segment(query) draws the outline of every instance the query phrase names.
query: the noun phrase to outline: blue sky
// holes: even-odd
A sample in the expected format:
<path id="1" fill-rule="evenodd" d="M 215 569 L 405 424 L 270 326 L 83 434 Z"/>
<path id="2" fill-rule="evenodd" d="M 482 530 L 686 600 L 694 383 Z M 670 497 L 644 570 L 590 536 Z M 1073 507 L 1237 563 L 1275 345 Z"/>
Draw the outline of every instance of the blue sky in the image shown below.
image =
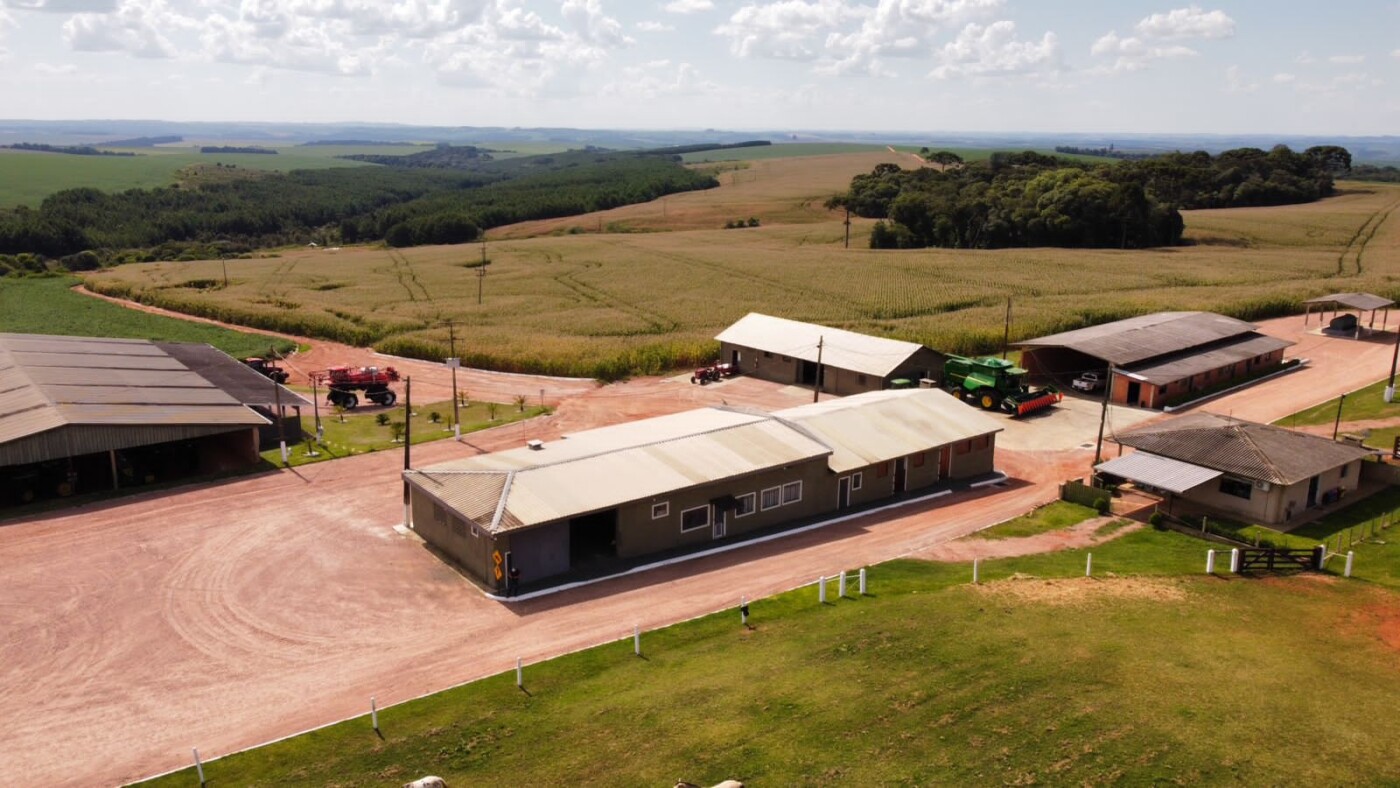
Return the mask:
<path id="1" fill-rule="evenodd" d="M 0 116 L 39 119 L 114 118 L 283 121 L 390 121 L 416 124 L 665 128 L 1345 134 L 1400 134 L 1400 0 L 1339 0 L 1325 4 L 1262 2 L 1029 2 L 1025 0 L 476 0 L 0 0 Z"/>

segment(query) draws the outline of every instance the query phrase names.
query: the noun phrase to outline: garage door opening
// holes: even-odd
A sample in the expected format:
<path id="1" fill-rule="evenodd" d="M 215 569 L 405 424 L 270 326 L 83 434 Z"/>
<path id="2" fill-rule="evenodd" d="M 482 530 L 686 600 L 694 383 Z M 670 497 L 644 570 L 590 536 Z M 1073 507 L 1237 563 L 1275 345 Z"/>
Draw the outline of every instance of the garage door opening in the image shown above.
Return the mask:
<path id="1" fill-rule="evenodd" d="M 617 531 L 618 509 L 610 509 L 604 511 L 574 518 L 569 521 L 570 535 L 570 560 L 572 568 L 576 569 L 617 556 Z"/>

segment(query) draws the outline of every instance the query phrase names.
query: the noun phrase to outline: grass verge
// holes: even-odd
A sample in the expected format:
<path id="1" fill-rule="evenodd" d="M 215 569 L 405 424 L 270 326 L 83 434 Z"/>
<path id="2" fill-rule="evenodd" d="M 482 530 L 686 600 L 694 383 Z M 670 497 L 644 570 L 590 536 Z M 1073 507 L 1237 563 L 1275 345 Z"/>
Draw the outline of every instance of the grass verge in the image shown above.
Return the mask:
<path id="1" fill-rule="evenodd" d="M 1348 422 L 1378 419 L 1400 416 L 1400 403 L 1385 403 L 1383 394 L 1388 382 L 1387 378 L 1348 394 L 1341 410 L 1341 422 Z M 1339 398 L 1333 399 L 1278 420 L 1274 423 L 1286 427 L 1333 424 L 1337 417 Z"/>
<path id="2" fill-rule="evenodd" d="M 1065 501 L 1057 501 L 1036 509 L 1030 513 L 985 529 L 973 535 L 978 538 L 993 540 L 1027 537 L 1072 526 L 1099 515 L 1093 508 Z"/>

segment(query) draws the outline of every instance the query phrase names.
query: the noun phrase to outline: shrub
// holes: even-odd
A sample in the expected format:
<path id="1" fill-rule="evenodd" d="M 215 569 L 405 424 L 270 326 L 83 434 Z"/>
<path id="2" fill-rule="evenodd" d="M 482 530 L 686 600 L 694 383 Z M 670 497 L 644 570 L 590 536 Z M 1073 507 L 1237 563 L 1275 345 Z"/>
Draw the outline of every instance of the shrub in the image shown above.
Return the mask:
<path id="1" fill-rule="evenodd" d="M 376 416 L 376 424 L 380 426 L 386 426 L 389 424 L 390 418 L 387 413 L 381 413 Z"/>
<path id="2" fill-rule="evenodd" d="M 1154 528 L 1158 530 L 1165 530 L 1165 516 L 1159 511 L 1155 511 L 1148 517 L 1148 523 Z"/>
<path id="3" fill-rule="evenodd" d="M 1093 508 L 1101 515 L 1105 515 L 1109 512 L 1110 506 L 1110 500 L 1104 496 L 1095 500 Z"/>
<path id="4" fill-rule="evenodd" d="M 432 411 L 429 415 L 429 421 L 435 424 L 441 422 L 442 418 L 441 414 L 436 411 Z"/>

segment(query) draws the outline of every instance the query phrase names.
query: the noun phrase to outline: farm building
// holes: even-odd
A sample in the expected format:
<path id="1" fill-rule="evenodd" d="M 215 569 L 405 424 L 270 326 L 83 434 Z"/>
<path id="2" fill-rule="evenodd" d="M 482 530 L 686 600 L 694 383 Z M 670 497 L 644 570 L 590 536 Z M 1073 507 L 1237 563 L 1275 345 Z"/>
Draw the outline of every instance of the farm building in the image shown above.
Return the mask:
<path id="1" fill-rule="evenodd" d="M 942 355 L 918 343 L 883 338 L 751 312 L 715 337 L 721 344 L 721 361 L 733 364 L 744 374 L 781 383 L 814 386 L 820 375 L 822 391 L 837 395 L 847 395 L 889 388 L 894 380 L 906 380 L 916 385 L 920 378 L 933 378 L 942 366 Z"/>
<path id="2" fill-rule="evenodd" d="M 1250 523 L 1271 524 L 1284 523 L 1308 509 L 1334 502 L 1357 488 L 1361 474 L 1360 462 L 1370 452 L 1360 447 L 1277 427 L 1205 413 L 1197 413 L 1118 435 L 1114 440 L 1137 451 L 1096 466 L 1098 473 L 1125 479 L 1165 495 L 1170 505 L 1178 499 L 1197 509 L 1223 513 Z"/>
<path id="3" fill-rule="evenodd" d="M 275 401 L 292 408 L 311 405 L 304 397 L 276 385 L 211 346 L 138 340 L 10 334 L 0 334 L 0 488 L 7 492 L 3 504 L 126 486 L 246 467 L 258 462 L 259 430 L 270 424 Z"/>
<path id="4" fill-rule="evenodd" d="M 1370 293 L 1336 293 L 1305 300 L 1305 326 L 1309 323 L 1314 306 L 1319 308 L 1319 325 L 1324 320 L 1329 309 L 1334 313 L 1328 325 L 1329 330 L 1342 333 L 1349 333 L 1359 337 L 1363 327 L 1363 313 L 1369 312 L 1369 322 L 1364 328 L 1373 331 L 1377 310 L 1384 310 L 1382 318 L 1382 328 L 1387 323 L 1389 309 L 1396 304 L 1393 300 Z M 1342 310 L 1355 310 L 1354 316 L 1349 311 L 1343 314 Z"/>
<path id="5" fill-rule="evenodd" d="M 1155 409 L 1193 399 L 1205 392 L 1224 388 L 1233 382 L 1249 379 L 1282 366 L 1284 349 L 1294 343 L 1260 333 L 1254 324 L 1208 312 L 1166 312 L 1147 315 L 1014 343 L 1023 352 L 1021 364 L 1036 379 L 1049 381 L 1066 388 L 1072 379 L 1085 371 L 1104 374 L 1112 365 L 1111 402 Z"/>
<path id="6" fill-rule="evenodd" d="M 404 472 L 411 488 L 411 524 L 418 534 L 490 587 L 499 588 L 511 564 L 530 582 L 576 570 L 595 570 L 647 555 L 690 549 L 926 488 L 944 481 L 991 473 L 998 423 L 937 390 L 913 389 L 871 393 L 767 414 L 725 407 L 710 407 L 577 433 L 558 440 Z"/>

